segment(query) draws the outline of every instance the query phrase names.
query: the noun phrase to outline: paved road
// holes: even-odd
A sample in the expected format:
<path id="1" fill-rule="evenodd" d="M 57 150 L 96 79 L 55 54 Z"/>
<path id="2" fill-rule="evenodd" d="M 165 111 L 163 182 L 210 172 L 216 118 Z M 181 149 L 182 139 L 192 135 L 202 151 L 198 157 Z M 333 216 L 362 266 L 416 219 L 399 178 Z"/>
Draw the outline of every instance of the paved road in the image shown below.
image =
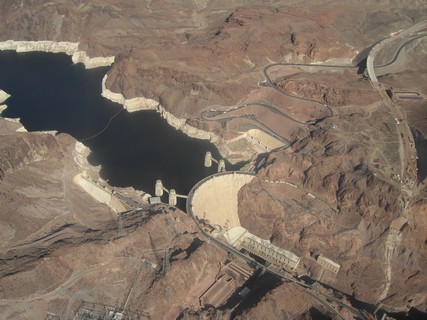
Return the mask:
<path id="1" fill-rule="evenodd" d="M 343 319 L 340 313 L 327 301 L 319 297 L 320 294 L 324 295 L 327 300 L 337 303 L 351 312 L 356 316 L 366 319 L 366 315 L 359 310 L 350 306 L 344 304 L 340 301 L 323 293 L 318 293 L 315 289 L 301 281 L 295 279 L 289 274 L 268 268 L 240 252 L 207 234 L 199 224 L 197 219 L 192 212 L 192 208 L 191 199 L 199 184 L 203 183 L 206 180 L 201 180 L 191 191 L 187 203 L 187 212 L 193 219 L 203 235 L 210 241 L 216 245 L 237 257 L 242 259 L 258 267 L 263 268 L 272 273 L 287 281 L 304 289 L 306 293 L 333 312 L 340 318 Z M 397 59 L 403 47 L 409 43 L 427 35 L 418 33 L 426 31 L 427 21 L 422 22 L 389 38 L 380 41 L 373 46 L 367 58 L 367 71 L 374 88 L 378 91 L 396 119 L 403 119 L 402 112 L 395 106 L 391 102 L 385 91 L 380 86 L 376 77 L 373 63 L 375 56 L 380 49 L 391 41 L 397 36 L 399 38 L 403 36 L 412 35 L 409 39 L 399 46 L 390 61 L 386 64 L 377 67 L 384 67 L 394 63 Z M 311 124 L 324 119 L 315 119 L 305 122 L 299 120 L 280 110 L 274 105 L 263 102 L 252 102 L 247 104 L 231 107 L 224 111 L 210 107 L 202 111 L 199 116 L 202 120 L 209 121 L 225 121 L 240 118 L 245 118 L 253 121 L 257 121 L 263 128 L 266 133 L 271 134 L 272 130 L 265 130 L 265 126 L 258 122 L 255 115 L 231 116 L 226 116 L 227 113 L 251 106 L 258 106 L 285 117 L 290 120 L 303 125 Z M 358 68 L 350 65 L 320 65 L 304 64 L 274 63 L 264 67 L 263 72 L 268 86 L 286 96 L 307 101 L 321 105 L 328 110 L 328 117 L 333 116 L 333 111 L 331 107 L 323 102 L 298 96 L 291 95 L 279 89 L 271 79 L 268 73 L 269 69 L 276 66 L 305 67 L 334 68 Z M 408 143 L 401 142 L 402 148 L 406 148 L 403 154 L 413 154 L 414 146 L 411 133 L 409 128 L 406 124 L 398 127 L 400 140 L 407 136 Z M 405 170 L 402 165 L 402 177 Z M 408 148 L 412 148 L 411 152 L 407 151 Z M 287 140 L 281 136 L 282 141 Z M 277 138 L 277 133 L 272 136 Z M 288 142 L 285 147 L 290 147 Z M 407 163 L 406 160 L 401 163 Z M 415 31 L 416 35 L 412 34 Z"/>
<path id="2" fill-rule="evenodd" d="M 391 114 L 395 119 L 398 133 L 399 147 L 399 151 L 401 167 L 399 180 L 402 182 L 402 189 L 410 198 L 412 195 L 412 191 L 417 182 L 417 169 L 415 144 L 413 138 L 410 128 L 405 119 L 406 117 L 400 108 L 394 104 L 378 80 L 376 75 L 374 63 L 376 55 L 387 45 L 394 41 L 397 41 L 403 38 L 410 38 L 403 42 L 396 50 L 388 63 L 379 67 L 389 66 L 395 62 L 404 46 L 413 41 L 422 37 L 427 36 L 427 19 L 409 28 L 379 42 L 371 49 L 367 58 L 367 72 L 373 87 L 380 95 L 383 101 L 389 109 Z"/>
<path id="3" fill-rule="evenodd" d="M 272 112 L 279 114 L 294 121 L 293 119 L 286 114 L 276 109 L 271 105 L 265 103 L 259 102 L 254 103 L 250 103 L 243 105 L 234 107 L 228 110 L 222 112 L 218 115 L 215 115 L 216 111 L 211 111 L 207 110 L 201 112 L 199 116 L 202 120 L 209 121 L 224 122 L 229 121 L 235 119 L 244 119 L 260 130 L 265 132 L 276 139 L 280 141 L 284 144 L 284 148 L 290 147 L 291 143 L 290 141 L 282 136 L 281 135 L 265 125 L 257 119 L 256 115 L 252 114 L 241 115 L 237 116 L 225 116 L 224 114 L 238 110 L 244 108 L 248 106 L 257 106 L 264 107 L 269 109 L 273 109 Z M 211 113 L 214 113 L 213 117 Z"/>
<path id="4" fill-rule="evenodd" d="M 335 69 L 340 68 L 350 68 L 355 69 L 359 68 L 352 65 L 335 65 L 313 64 L 276 63 L 272 63 L 264 67 L 263 74 L 265 78 L 265 82 L 269 87 L 283 95 L 304 101 L 307 101 L 317 105 L 327 110 L 327 115 L 321 118 L 313 119 L 306 121 L 301 121 L 287 113 L 282 111 L 276 106 L 269 103 L 256 101 L 231 107 L 225 110 L 216 109 L 211 106 L 201 111 L 198 116 L 201 120 L 208 121 L 214 121 L 222 123 L 236 119 L 244 119 L 271 136 L 284 144 L 283 149 L 290 148 L 291 142 L 287 139 L 260 122 L 255 114 L 251 114 L 232 116 L 226 114 L 249 107 L 260 107 L 285 118 L 299 125 L 310 125 L 322 120 L 333 115 L 333 111 L 330 106 L 321 101 L 290 94 L 283 91 L 274 83 L 269 74 L 270 68 L 279 66 L 296 67 L 325 68 Z"/>
<path id="5" fill-rule="evenodd" d="M 149 207 L 149 204 L 144 202 L 138 202 L 131 198 L 125 195 L 118 191 L 113 191 L 113 195 L 119 199 L 121 201 L 126 204 L 131 208 L 134 210 L 138 210 Z"/>
<path id="6" fill-rule="evenodd" d="M 284 271 L 280 272 L 265 266 L 248 256 L 235 249 L 235 248 L 224 243 L 213 237 L 204 231 L 202 226 L 199 224 L 198 220 L 194 215 L 192 209 L 192 200 L 194 193 L 200 185 L 215 176 L 230 174 L 230 172 L 221 172 L 208 177 L 198 182 L 189 193 L 186 205 L 186 211 L 196 224 L 200 231 L 209 241 L 238 258 L 242 259 L 255 267 L 264 269 L 269 272 L 274 274 L 279 277 L 284 281 L 288 282 L 301 288 L 309 295 L 317 301 L 326 307 L 332 312 L 337 315 L 340 319 L 345 320 L 343 317 L 335 307 L 327 301 L 320 297 L 320 295 L 325 296 L 327 300 L 333 301 L 348 310 L 356 316 L 366 320 L 368 318 L 359 310 L 323 293 L 318 293 L 316 289 L 302 281 L 296 279 L 290 274 Z"/>
<path id="7" fill-rule="evenodd" d="M 389 61 L 380 65 L 375 65 L 374 67 L 376 76 L 380 76 L 386 74 L 380 69 L 390 66 L 396 62 L 400 54 L 404 47 L 408 45 L 410 43 L 419 39 L 427 36 L 427 34 L 420 34 L 422 35 L 417 34 L 417 35 L 408 36 L 408 39 L 405 39 L 405 41 L 399 45 L 395 52 L 394 50 L 393 56 Z"/>
<path id="8" fill-rule="evenodd" d="M 273 67 L 279 66 L 298 67 L 305 67 L 327 69 L 342 69 L 340 68 L 349 69 L 347 68 L 354 69 L 358 69 L 358 67 L 351 65 L 340 65 L 318 64 L 305 64 L 283 63 L 272 63 L 263 68 L 263 73 L 265 78 L 268 85 L 274 89 L 282 94 L 287 96 L 305 101 L 308 101 L 322 106 L 328 110 L 329 116 L 333 116 L 333 111 L 331 107 L 322 101 L 320 101 L 299 96 L 289 94 L 279 89 L 276 85 L 271 79 L 268 73 L 269 69 Z M 313 119 L 318 121 L 323 119 Z"/>
<path id="9" fill-rule="evenodd" d="M 405 30 L 395 34 L 376 43 L 371 49 L 368 55 L 367 60 L 367 69 L 368 75 L 371 81 L 375 83 L 378 83 L 377 75 L 376 74 L 375 69 L 381 68 L 389 66 L 394 63 L 397 59 L 403 48 L 409 43 L 420 38 L 427 36 L 427 29 L 424 28 L 427 26 L 427 20 L 419 23 Z M 377 53 L 387 45 L 394 41 L 405 38 L 409 38 L 400 45 L 393 54 L 393 56 L 387 63 L 380 65 L 374 65 L 374 61 Z"/>

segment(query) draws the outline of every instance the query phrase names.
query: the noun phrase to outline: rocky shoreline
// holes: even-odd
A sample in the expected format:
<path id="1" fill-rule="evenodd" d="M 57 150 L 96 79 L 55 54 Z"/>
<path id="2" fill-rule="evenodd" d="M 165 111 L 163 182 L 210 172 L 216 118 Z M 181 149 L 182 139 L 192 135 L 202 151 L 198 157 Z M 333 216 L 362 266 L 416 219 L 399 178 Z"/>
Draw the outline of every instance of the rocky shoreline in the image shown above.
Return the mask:
<path id="1" fill-rule="evenodd" d="M 87 69 L 113 65 L 115 58 L 114 56 L 106 57 L 90 57 L 83 51 L 79 51 L 79 43 L 67 42 L 43 41 L 20 41 L 8 40 L 0 43 L 0 51 L 13 50 L 17 52 L 37 52 L 64 53 L 71 56 L 73 63 L 83 63 Z"/>
<path id="2" fill-rule="evenodd" d="M 278 1 L 253 4 L 242 0 L 221 3 L 108 1 L 102 2 L 24 2 L 13 0 L 0 4 L 3 50 L 66 52 L 75 63 L 82 62 L 87 66 L 112 66 L 101 70 L 102 87 L 97 94 L 122 105 L 127 118 L 143 118 L 153 112 L 127 114 L 142 110 L 154 110 L 172 126 L 189 136 L 213 142 L 230 162 L 257 158 L 256 173 L 259 178 L 241 189 L 238 195 L 238 215 L 243 227 L 255 235 L 299 256 L 315 285 L 316 295 L 333 297 L 349 305 L 349 298 L 364 302 L 370 317 L 415 315 L 426 312 L 426 222 L 427 202 L 425 180 L 412 188 L 413 195 L 408 199 L 406 184 L 402 182 L 402 148 L 398 132 L 403 120 L 413 127 L 425 128 L 425 99 L 399 99 L 399 93 L 391 96 L 407 114 L 407 120 L 394 117 L 385 100 L 362 74 L 364 56 L 376 42 L 425 19 L 427 8 L 418 2 L 395 3 L 368 1 L 361 6 L 353 1 L 317 1 L 313 3 Z M 90 167 L 87 161 L 88 148 L 67 135 L 15 134 L 18 125 L 0 118 L 5 136 L 2 142 L 5 174 L 1 184 L 2 210 L 0 233 L 9 244 L 46 245 L 51 251 L 34 256 L 34 264 L 22 273 L 21 269 L 30 251 L 5 250 L 3 260 L 16 274 L 0 278 L 0 314 L 46 318 L 46 312 L 71 319 L 82 300 L 141 309 L 153 319 L 194 319 L 227 315 L 232 305 L 201 311 L 199 288 L 205 288 L 217 274 L 225 255 L 202 237 L 188 217 L 175 207 L 166 207 L 153 219 L 141 221 L 141 228 L 129 229 L 127 214 L 118 216 L 106 202 L 98 202 L 74 182 L 75 175 L 87 170 L 86 189 L 109 187 L 98 177 L 100 167 Z M 333 318 L 330 312 L 300 290 L 282 283 L 263 289 L 265 278 L 260 278 L 243 304 L 233 311 L 233 318 L 304 319 Z M 422 63 L 425 51 L 407 47 L 408 64 L 406 71 L 383 76 L 385 89 L 390 88 L 390 92 L 417 92 L 425 98 L 426 69 Z M 258 146 L 244 133 L 256 126 L 255 119 L 287 138 L 291 147 L 285 150 Z M 311 72 L 283 66 L 270 69 L 269 75 L 263 74 L 263 67 L 272 63 L 312 63 L 347 64 L 351 59 L 360 69 Z M 295 101 L 264 85 L 268 76 L 286 93 L 324 102 L 332 108 L 331 115 L 301 100 Z M 300 125 L 255 106 L 241 110 L 233 107 L 255 102 L 268 103 L 302 121 Z M 324 269 L 318 257 L 326 257 L 340 266 L 338 274 Z M 328 301 L 346 320 L 354 318 L 347 309 Z M 164 148 L 161 139 L 149 136 L 150 141 Z M 394 56 L 391 46 L 383 55 L 385 59 Z M 314 118 L 322 120 L 304 126 L 304 121 Z M 19 170 L 6 169 L 12 165 Z"/>
<path id="3" fill-rule="evenodd" d="M 2 103 L 4 102 L 11 96 L 8 93 L 2 90 L 0 90 L 0 116 L 1 114 L 7 107 L 7 105 Z"/>
<path id="4" fill-rule="evenodd" d="M 113 92 L 105 86 L 109 75 L 105 75 L 102 81 L 102 96 L 109 100 L 120 104 L 129 112 L 133 112 L 145 110 L 155 110 L 160 113 L 161 117 L 165 119 L 169 125 L 182 132 L 188 136 L 194 138 L 208 140 L 218 147 L 221 153 L 224 157 L 227 153 L 227 151 L 220 147 L 223 145 L 221 138 L 213 133 L 202 130 L 189 125 L 187 119 L 179 118 L 169 112 L 157 101 L 143 97 L 138 97 L 127 99 L 121 93 Z"/>
<path id="5" fill-rule="evenodd" d="M 101 95 L 105 98 L 113 102 L 120 104 L 129 112 L 133 112 L 145 110 L 155 110 L 166 120 L 169 125 L 182 132 L 188 136 L 194 138 L 208 140 L 216 145 L 222 156 L 226 156 L 229 152 L 220 137 L 212 133 L 207 132 L 188 125 L 186 119 L 181 119 L 168 112 L 161 104 L 154 100 L 143 97 L 137 97 L 130 99 L 126 99 L 122 93 L 113 92 L 105 86 L 108 78 L 107 73 L 102 80 L 102 90 Z M 79 43 L 46 41 L 17 41 L 9 40 L 4 42 L 0 42 L 0 51 L 13 50 L 17 52 L 37 52 L 64 53 L 71 56 L 73 63 L 83 63 L 86 69 L 111 66 L 114 63 L 115 57 L 90 57 L 83 51 L 78 50 Z M 99 168 L 90 166 L 86 158 L 90 152 L 88 148 L 76 140 L 73 156 L 75 161 L 83 172 L 89 170 L 99 176 Z M 10 95 L 4 91 L 0 90 L 0 112 L 6 109 L 7 105 L 1 105 L 2 102 L 8 99 Z M 23 126 L 16 131 L 25 132 L 27 131 Z M 20 123 L 20 119 L 4 119 L 14 121 Z M 92 195 L 93 192 L 87 192 Z"/>
<path id="6" fill-rule="evenodd" d="M 223 157 L 226 158 L 231 152 L 226 145 L 224 139 L 214 133 L 205 131 L 192 126 L 187 123 L 187 119 L 177 117 L 169 112 L 157 101 L 143 97 L 137 97 L 129 99 L 125 98 L 122 93 L 114 92 L 106 87 L 108 77 L 107 73 L 102 80 L 102 91 L 101 95 L 105 98 L 113 102 L 120 104 L 129 112 L 134 112 L 144 110 L 155 110 L 166 120 L 168 124 L 192 138 L 208 140 L 216 146 Z M 39 52 L 64 53 L 71 56 L 73 63 L 83 63 L 87 69 L 111 66 L 115 60 L 115 56 L 105 57 L 89 57 L 85 51 L 79 50 L 79 43 L 67 42 L 43 41 L 20 41 L 8 40 L 4 42 L 0 42 L 0 51 L 9 50 L 13 50 L 17 52 Z M 10 97 L 6 94 L 3 101 Z M 0 102 L 2 97 L 0 92 Z"/>

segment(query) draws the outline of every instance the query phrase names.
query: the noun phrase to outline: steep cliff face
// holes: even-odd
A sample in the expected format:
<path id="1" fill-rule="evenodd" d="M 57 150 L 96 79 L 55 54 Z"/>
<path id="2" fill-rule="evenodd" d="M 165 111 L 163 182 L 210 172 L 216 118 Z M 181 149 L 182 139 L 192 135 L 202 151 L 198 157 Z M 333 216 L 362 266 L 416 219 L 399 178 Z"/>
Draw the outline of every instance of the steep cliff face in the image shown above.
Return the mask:
<path id="1" fill-rule="evenodd" d="M 2 210 L 0 217 L 0 237 L 2 241 L 2 250 L 41 232 L 46 228 L 59 226 L 67 221 L 73 214 L 80 213 L 83 208 L 78 206 L 86 204 L 86 200 L 81 200 L 80 205 L 75 199 L 85 194 L 74 186 L 72 178 L 79 170 L 73 159 L 72 153 L 75 141 L 72 137 L 64 134 L 56 136 L 42 133 L 14 133 L 0 136 L 0 168 L 1 172 L 0 191 Z M 4 125 L 8 121 L 1 120 Z"/>
<path id="2" fill-rule="evenodd" d="M 188 216 L 179 211 L 161 205 L 147 209 L 132 212 L 93 223 L 88 227 L 75 220 L 54 230 L 33 241 L 16 245 L 1 255 L 0 281 L 1 287 L 0 311 L 6 319 L 12 318 L 18 309 L 22 317 L 44 318 L 48 312 L 72 319 L 83 300 L 115 306 L 119 308 L 125 306 L 127 310 L 136 310 L 140 314 L 149 315 L 151 319 L 174 319 L 184 308 L 197 308 L 200 291 L 213 281 L 220 267 L 216 262 L 225 259 L 225 254 L 209 244 L 204 243 L 197 236 L 196 227 Z"/>
<path id="3" fill-rule="evenodd" d="M 55 138 L 49 134 L 37 134 L 37 135 L 26 133 L 17 133 L 17 134 L 4 137 L 0 137 L 0 179 L 3 179 L 4 175 L 23 166 L 49 157 L 53 157 L 61 152 L 61 148 Z"/>
<path id="4" fill-rule="evenodd" d="M 403 227 L 401 234 L 401 242 L 394 249 L 392 263 L 392 269 L 391 273 L 395 275 L 392 282 L 390 291 L 396 295 L 389 294 L 388 305 L 394 305 L 406 301 L 408 306 L 414 306 L 419 305 L 420 310 L 426 311 L 426 303 L 425 299 L 426 295 L 426 279 L 425 270 L 427 270 L 427 252 L 426 248 L 427 244 L 427 224 L 425 214 L 427 211 L 427 194 L 425 190 L 414 199 L 408 209 L 408 224 Z"/>
<path id="5" fill-rule="evenodd" d="M 323 62 L 330 60 L 349 62 L 361 50 L 393 32 L 408 27 L 426 16 L 427 9 L 421 1 L 340 1 L 320 0 L 315 2 L 238 0 L 210 1 L 73 1 L 11 0 L 0 2 L 0 40 L 49 41 L 30 45 L 9 42 L 0 45 L 2 49 L 64 51 L 89 65 L 87 56 L 107 58 L 92 61 L 93 65 L 114 63 L 104 84 L 107 97 L 124 103 L 129 109 L 158 108 L 169 123 L 193 136 L 208 138 L 224 146 L 225 130 L 199 121 L 199 111 L 212 105 L 231 106 L 248 99 L 263 80 L 262 67 L 271 62 Z M 310 127 L 309 136 L 297 142 L 303 135 L 294 135 L 292 150 L 272 152 L 258 172 L 260 179 L 247 186 L 240 194 L 240 220 L 252 232 L 298 254 L 315 279 L 370 303 L 382 302 L 386 310 L 403 311 L 412 306 L 426 310 L 426 194 L 422 193 L 412 197 L 402 194 L 398 175 L 401 170 L 394 119 L 378 104 L 365 82 L 352 92 L 324 79 L 303 79 L 286 82 L 281 88 L 337 106 L 335 116 Z M 95 202 L 71 182 L 77 168 L 72 159 L 70 146 L 49 135 L 18 134 L 5 140 L 0 137 L 0 236 L 1 268 L 0 314 L 45 318 L 47 310 L 70 318 L 81 300 L 94 300 L 115 305 L 125 303 L 118 298 L 127 295 L 133 282 L 139 284 L 129 305 L 146 310 L 155 318 L 172 318 L 197 304 L 196 284 L 213 278 L 223 254 L 208 244 L 200 243 L 188 218 L 178 213 L 159 215 L 146 222 L 134 216 L 120 223 L 107 207 Z M 304 295 L 287 286 L 280 286 L 241 317 L 308 317 L 312 304 Z M 321 269 L 314 260 L 320 253 L 342 265 L 337 277 Z M 411 118 L 419 121 L 422 106 L 411 111 Z M 410 74 L 403 78 L 401 88 L 412 78 Z M 281 306 L 281 301 L 291 299 L 296 303 Z M 192 125 L 209 133 L 194 130 Z"/>
<path id="6" fill-rule="evenodd" d="M 68 319 L 72 318 L 83 300 L 93 301 L 139 311 L 153 319 L 176 318 L 184 308 L 199 309 L 199 297 L 214 280 L 226 255 L 211 244 L 205 243 L 199 236 L 197 227 L 189 217 L 177 209 L 162 204 L 116 215 L 107 206 L 97 202 L 73 182 L 73 178 L 82 168 L 89 169 L 79 158 L 85 151 L 81 144 L 75 151 L 75 140 L 66 134 L 56 135 L 37 133 L 10 133 L 0 136 L 0 162 L 3 177 L 0 181 L 0 199 L 2 209 L 0 213 L 0 313 L 4 319 L 15 319 L 17 313 L 24 318 L 44 319 L 49 312 Z M 7 123 L 1 119 L 0 123 Z"/>

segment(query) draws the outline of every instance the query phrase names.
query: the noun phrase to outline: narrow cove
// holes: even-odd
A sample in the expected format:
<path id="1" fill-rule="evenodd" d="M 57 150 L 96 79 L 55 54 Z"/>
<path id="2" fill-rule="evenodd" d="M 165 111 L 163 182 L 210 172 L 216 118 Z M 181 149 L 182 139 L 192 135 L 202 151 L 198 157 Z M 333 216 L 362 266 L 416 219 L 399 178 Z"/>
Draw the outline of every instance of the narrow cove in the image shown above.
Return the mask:
<path id="1" fill-rule="evenodd" d="M 204 153 L 209 150 L 215 158 L 220 157 L 216 147 L 207 141 L 190 138 L 172 127 L 154 111 L 141 111 L 129 113 L 120 105 L 101 97 L 101 82 L 109 67 L 86 70 L 83 64 L 73 64 L 70 57 L 64 54 L 42 53 L 17 53 L 13 51 L 2 51 L 0 55 L 0 88 L 12 96 L 6 101 L 8 108 L 1 114 L 5 118 L 20 118 L 21 122 L 28 131 L 44 131 L 55 130 L 61 133 L 68 133 L 91 149 L 88 161 L 95 166 L 101 165 L 101 177 L 115 187 L 132 187 L 153 194 L 155 179 L 162 179 L 165 186 L 176 189 L 178 193 L 186 194 L 197 181 L 214 172 L 215 168 L 203 168 Z"/>

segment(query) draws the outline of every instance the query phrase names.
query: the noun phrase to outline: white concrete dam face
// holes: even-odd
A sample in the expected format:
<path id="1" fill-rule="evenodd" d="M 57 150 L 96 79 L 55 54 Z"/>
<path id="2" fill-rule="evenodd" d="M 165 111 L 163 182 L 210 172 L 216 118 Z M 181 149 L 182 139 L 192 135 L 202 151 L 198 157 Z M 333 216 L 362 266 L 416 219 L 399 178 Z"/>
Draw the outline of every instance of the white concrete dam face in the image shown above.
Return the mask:
<path id="1" fill-rule="evenodd" d="M 229 174 L 215 175 L 210 177 L 201 184 L 198 187 L 194 192 L 192 200 L 192 211 L 194 216 L 200 219 L 205 219 L 210 225 L 220 225 L 223 231 L 226 231 L 234 227 L 240 226 L 240 223 L 238 213 L 238 192 L 244 185 L 252 181 L 256 177 L 253 175 L 244 173 L 234 172 Z"/>

